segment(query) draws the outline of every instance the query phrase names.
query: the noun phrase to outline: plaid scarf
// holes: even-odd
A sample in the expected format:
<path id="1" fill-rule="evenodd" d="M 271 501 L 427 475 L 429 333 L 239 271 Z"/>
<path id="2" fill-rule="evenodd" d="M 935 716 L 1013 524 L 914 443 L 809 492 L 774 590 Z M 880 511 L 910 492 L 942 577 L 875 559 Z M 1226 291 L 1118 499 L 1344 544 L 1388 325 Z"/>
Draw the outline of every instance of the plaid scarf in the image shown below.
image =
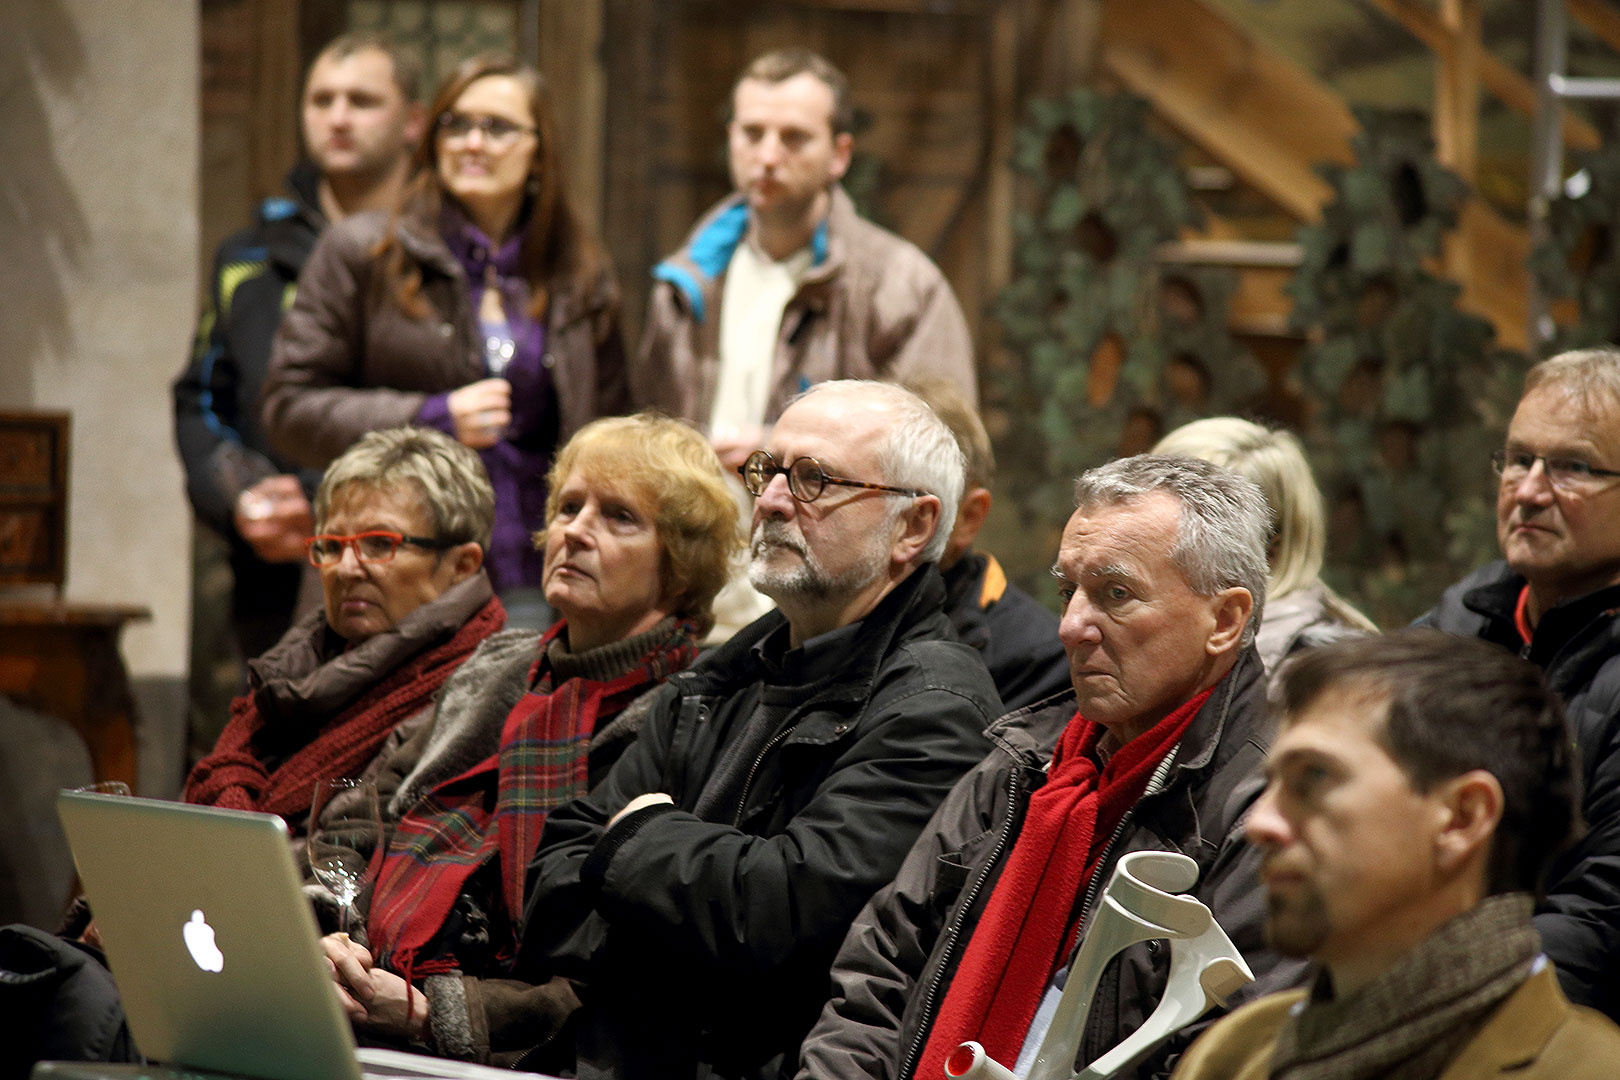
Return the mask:
<path id="1" fill-rule="evenodd" d="M 680 621 L 626 672 L 606 681 L 581 676 L 555 682 L 547 651 L 567 626 L 559 621 L 542 638 L 530 678 L 532 689 L 517 703 L 504 723 L 499 749 L 481 763 L 441 783 L 414 805 L 394 827 L 371 900 L 366 930 L 378 964 L 409 977 L 458 969 L 457 958 L 448 950 L 426 962 L 417 962 L 417 953 L 438 934 L 471 875 L 492 859 L 499 862 L 504 927 L 494 955 L 504 967 L 515 956 L 527 869 L 549 810 L 587 792 L 588 754 L 592 734 L 636 699 L 696 659 L 698 630 L 692 621 Z"/>
<path id="2" fill-rule="evenodd" d="M 1100 771 L 1093 757 L 1104 728 L 1076 713 L 1059 740 L 1046 783 L 1031 797 L 1026 817 L 1005 868 L 971 937 L 913 1075 L 917 1077 L 942 1077 L 947 1056 L 964 1041 L 976 1038 L 995 1061 L 1015 1060 L 1055 964 L 1070 953 L 1078 934 L 1079 902 L 1095 875 L 1116 828 L 1145 791 L 1155 769 L 1171 751 L 1212 691 L 1206 689 L 1143 733 L 1118 748 Z"/>
<path id="3" fill-rule="evenodd" d="M 491 596 L 453 633 L 437 639 L 413 624 L 412 633 L 378 635 L 329 662 L 329 666 L 349 665 L 369 677 L 370 684 L 336 715 L 311 717 L 322 722 L 274 769 L 265 764 L 261 742 L 273 734 L 272 728 L 294 729 L 303 717 L 289 716 L 259 692 L 245 694 L 233 701 L 231 718 L 212 752 L 195 765 L 184 788 L 184 802 L 271 813 L 289 818 L 296 837 L 311 806 L 315 781 L 322 777 L 357 776 L 373 758 L 391 731 L 401 721 L 430 706 L 435 692 L 480 643 L 505 624 L 505 611 L 498 598 Z M 357 655 L 369 655 L 383 648 L 406 653 L 404 661 L 373 675 L 368 667 L 353 664 Z M 318 623 L 309 632 L 318 634 L 325 625 L 323 616 Z"/>
<path id="4" fill-rule="evenodd" d="M 1274 1080 L 1432 1080 L 1441 1074 L 1501 1003 L 1529 977 L 1540 942 L 1531 922 L 1532 899 L 1522 892 L 1487 897 L 1481 904 L 1444 924 L 1391 968 L 1352 994 L 1335 1000 L 1327 973 L 1319 974 L 1303 1009 L 1292 1012 L 1279 1031 L 1269 1074 Z"/>

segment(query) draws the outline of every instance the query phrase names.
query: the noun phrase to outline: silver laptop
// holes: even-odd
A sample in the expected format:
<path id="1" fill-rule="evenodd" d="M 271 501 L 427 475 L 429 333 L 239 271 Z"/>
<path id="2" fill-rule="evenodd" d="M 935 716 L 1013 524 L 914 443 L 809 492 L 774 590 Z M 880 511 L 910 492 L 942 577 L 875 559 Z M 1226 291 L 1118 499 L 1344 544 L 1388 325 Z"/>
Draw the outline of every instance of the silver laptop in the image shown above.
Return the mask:
<path id="1" fill-rule="evenodd" d="M 334 994 L 311 906 L 302 895 L 285 824 L 276 816 L 128 797 L 63 790 L 57 803 L 137 1046 L 146 1057 L 169 1065 L 274 1080 L 370 1080 L 380 1077 L 496 1075 L 483 1067 L 384 1050 L 356 1050 L 350 1026 Z"/>

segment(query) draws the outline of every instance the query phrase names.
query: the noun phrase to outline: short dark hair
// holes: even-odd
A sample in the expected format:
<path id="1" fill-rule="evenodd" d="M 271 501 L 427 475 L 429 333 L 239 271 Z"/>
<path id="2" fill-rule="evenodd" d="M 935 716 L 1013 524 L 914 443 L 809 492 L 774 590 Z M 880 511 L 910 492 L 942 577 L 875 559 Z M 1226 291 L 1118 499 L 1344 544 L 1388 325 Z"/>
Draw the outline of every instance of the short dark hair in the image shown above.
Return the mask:
<path id="1" fill-rule="evenodd" d="M 367 30 L 345 33 L 333 39 L 321 48 L 310 64 L 310 71 L 321 58 L 329 56 L 341 60 L 362 51 L 375 50 L 384 53 L 390 60 L 393 80 L 407 102 L 417 102 L 420 93 L 421 67 L 414 56 L 404 50 L 397 41 L 385 33 Z M 308 82 L 308 71 L 304 79 Z"/>
<path id="2" fill-rule="evenodd" d="M 833 136 L 850 133 L 854 124 L 853 108 L 849 99 L 849 83 L 843 72 L 820 54 L 801 47 L 787 47 L 766 52 L 749 63 L 733 85 L 732 98 L 734 102 L 737 87 L 746 79 L 778 84 L 800 74 L 808 73 L 824 83 L 832 93 L 833 105 L 830 119 Z"/>
<path id="3" fill-rule="evenodd" d="M 1573 743 L 1560 699 L 1547 685 L 1539 668 L 1495 644 L 1429 629 L 1407 629 L 1384 635 L 1348 640 L 1304 650 L 1279 668 L 1272 703 L 1285 723 L 1330 690 L 1358 690 L 1386 701 L 1386 712 L 1376 738 L 1420 793 L 1471 770 L 1486 770 L 1496 778 L 1503 792 L 1503 815 L 1492 840 L 1487 883 L 1489 895 L 1520 890 L 1540 895 L 1545 874 L 1554 857 L 1580 834 L 1579 795 Z"/>

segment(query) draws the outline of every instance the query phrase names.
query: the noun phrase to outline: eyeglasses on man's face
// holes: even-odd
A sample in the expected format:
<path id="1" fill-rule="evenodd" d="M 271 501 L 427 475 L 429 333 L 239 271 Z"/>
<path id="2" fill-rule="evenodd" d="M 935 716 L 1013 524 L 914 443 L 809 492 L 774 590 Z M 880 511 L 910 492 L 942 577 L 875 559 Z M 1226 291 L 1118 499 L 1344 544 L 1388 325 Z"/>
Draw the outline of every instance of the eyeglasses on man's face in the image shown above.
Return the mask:
<path id="1" fill-rule="evenodd" d="M 463 141 L 475 130 L 479 131 L 486 142 L 493 146 L 505 147 L 514 143 L 522 134 L 536 134 L 536 128 L 519 124 L 499 116 L 472 116 L 460 113 L 451 112 L 440 115 L 437 122 L 438 131 L 446 140 Z"/>
<path id="2" fill-rule="evenodd" d="M 770 453 L 764 450 L 755 450 L 737 470 L 749 492 L 756 497 L 762 495 L 774 477 L 779 474 L 786 475 L 789 493 L 799 502 L 811 502 L 818 498 L 829 484 L 899 494 L 915 498 L 927 493 L 916 489 L 853 480 L 828 474 L 816 459 L 802 455 L 787 466 L 780 465 Z"/>
<path id="3" fill-rule="evenodd" d="M 453 542 L 403 534 L 391 531 L 376 530 L 350 535 L 323 534 L 311 537 L 305 542 L 309 561 L 316 567 L 331 566 L 341 562 L 345 548 L 352 547 L 359 561 L 366 563 L 380 563 L 392 560 L 401 545 L 406 544 L 430 550 L 441 551 L 455 546 Z"/>
<path id="4" fill-rule="evenodd" d="M 1538 461 L 1543 464 L 1546 477 L 1555 489 L 1568 492 L 1589 491 L 1606 479 L 1620 477 L 1620 471 L 1600 468 L 1576 457 L 1539 455 L 1520 449 L 1504 449 L 1493 452 L 1492 466 L 1505 484 L 1516 485 L 1528 475 Z"/>

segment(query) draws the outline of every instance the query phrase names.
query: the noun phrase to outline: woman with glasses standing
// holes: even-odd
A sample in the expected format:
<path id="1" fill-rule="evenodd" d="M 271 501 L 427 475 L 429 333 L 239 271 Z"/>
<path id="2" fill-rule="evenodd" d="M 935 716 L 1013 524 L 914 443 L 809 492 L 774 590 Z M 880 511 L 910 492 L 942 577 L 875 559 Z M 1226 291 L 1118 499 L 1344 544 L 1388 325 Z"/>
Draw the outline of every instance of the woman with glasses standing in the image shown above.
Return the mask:
<path id="1" fill-rule="evenodd" d="M 313 500 L 317 533 L 308 543 L 310 560 L 319 571 L 325 604 L 295 624 L 277 644 L 248 664 L 249 690 L 233 702 L 230 720 L 212 752 L 195 765 L 184 788 L 186 802 L 280 814 L 296 839 L 304 834 L 317 778 L 358 776 L 371 765 L 395 729 L 419 724 L 431 715 L 434 695 L 463 661 L 506 620 L 482 567 L 494 520 L 494 495 L 477 454 L 439 432 L 418 428 L 397 428 L 368 434 L 329 466 Z"/>
<path id="2" fill-rule="evenodd" d="M 628 403 L 617 286 L 604 252 L 582 224 L 563 191 L 554 119 L 540 74 L 505 57 L 486 54 L 464 61 L 439 89 L 431 109 L 429 134 L 414 156 L 418 170 L 394 212 L 356 215 L 327 230 L 300 276 L 296 296 L 279 329 L 262 400 L 264 422 L 273 446 L 297 463 L 322 467 L 366 431 L 408 422 L 437 428 L 480 453 L 496 493 L 496 519 L 485 567 L 517 624 L 538 628 L 549 622 L 538 586 L 543 562 L 527 538 L 543 522 L 546 474 L 554 448 L 596 416 L 623 413 Z"/>

